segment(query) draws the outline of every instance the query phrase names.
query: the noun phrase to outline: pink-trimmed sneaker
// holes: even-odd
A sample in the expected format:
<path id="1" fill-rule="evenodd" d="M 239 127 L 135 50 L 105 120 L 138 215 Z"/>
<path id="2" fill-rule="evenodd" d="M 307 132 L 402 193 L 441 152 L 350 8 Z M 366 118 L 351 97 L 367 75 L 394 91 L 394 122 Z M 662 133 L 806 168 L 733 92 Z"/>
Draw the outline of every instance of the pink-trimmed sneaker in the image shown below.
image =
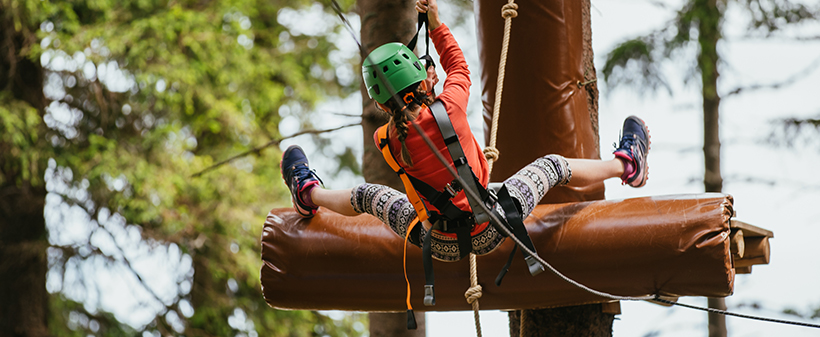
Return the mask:
<path id="1" fill-rule="evenodd" d="M 643 121 L 639 118 L 635 116 L 630 116 L 624 121 L 621 138 L 618 146 L 613 153 L 616 157 L 625 161 L 631 162 L 633 169 L 631 172 L 625 172 L 621 178 L 623 183 L 637 188 L 645 185 L 648 178 L 648 168 L 647 157 L 651 142 L 648 129 Z"/>
<path id="2" fill-rule="evenodd" d="M 314 187 L 318 186 L 321 180 L 315 172 L 309 168 L 308 161 L 301 147 L 292 144 L 284 153 L 280 165 L 283 178 L 291 193 L 294 207 L 299 214 L 306 219 L 314 216 L 318 210 L 318 206 L 309 201 L 304 200 L 302 196 Z"/>

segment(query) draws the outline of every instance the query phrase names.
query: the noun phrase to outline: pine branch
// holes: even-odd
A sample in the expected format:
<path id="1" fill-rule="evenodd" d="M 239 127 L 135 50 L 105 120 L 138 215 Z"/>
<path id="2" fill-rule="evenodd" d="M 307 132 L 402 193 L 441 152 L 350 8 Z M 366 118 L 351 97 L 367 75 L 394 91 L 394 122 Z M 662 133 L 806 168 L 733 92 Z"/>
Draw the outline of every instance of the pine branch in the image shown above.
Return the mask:
<path id="1" fill-rule="evenodd" d="M 806 36 L 788 36 L 781 34 L 774 34 L 770 33 L 765 35 L 757 34 L 749 34 L 732 37 L 727 37 L 726 40 L 737 41 L 770 41 L 774 39 L 778 41 L 790 41 L 807 42 L 820 41 L 820 35 Z"/>
<path id="2" fill-rule="evenodd" d="M 746 87 L 738 87 L 722 96 L 725 97 L 729 97 L 750 91 L 753 91 L 765 89 L 779 89 L 783 87 L 791 85 L 809 75 L 820 66 L 820 57 L 817 57 L 810 65 L 781 82 L 768 84 L 757 84 Z"/>
<path id="3" fill-rule="evenodd" d="M 284 140 L 307 134 L 320 134 L 335 131 L 349 127 L 361 125 L 360 121 L 338 127 L 324 130 L 307 130 L 296 133 L 290 136 L 272 140 L 265 144 L 251 149 L 219 162 L 213 165 L 208 167 L 203 170 L 192 175 L 191 177 L 195 178 L 200 176 L 219 167 L 249 155 L 254 154 L 258 154 L 265 149 L 272 146 L 279 145 Z"/>

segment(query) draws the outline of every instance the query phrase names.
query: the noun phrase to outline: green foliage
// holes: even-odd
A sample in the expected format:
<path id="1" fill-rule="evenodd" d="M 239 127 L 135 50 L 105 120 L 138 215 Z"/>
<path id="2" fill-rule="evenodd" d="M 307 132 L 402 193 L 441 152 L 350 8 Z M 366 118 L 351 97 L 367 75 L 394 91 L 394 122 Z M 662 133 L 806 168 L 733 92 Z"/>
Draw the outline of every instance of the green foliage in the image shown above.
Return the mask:
<path id="1" fill-rule="evenodd" d="M 97 313 L 88 312 L 81 303 L 69 300 L 59 295 L 54 295 L 50 301 L 50 309 L 49 322 L 50 332 L 53 336 L 62 337 L 83 337 L 96 334 L 102 336 L 108 336 L 112 337 L 121 336 L 133 336 L 138 333 L 132 328 L 119 322 L 112 314 L 103 312 Z"/>
<path id="2" fill-rule="evenodd" d="M 8 92 L 0 92 L 0 165 L 4 174 L 0 176 L 0 186 L 7 185 L 23 186 L 23 184 L 31 184 L 37 186 L 44 184 L 42 171 L 45 167 L 45 160 L 51 155 L 49 150 L 42 152 L 37 150 L 48 147 L 43 145 L 42 133 L 43 125 L 37 110 L 26 103 L 10 98 Z"/>
<path id="3" fill-rule="evenodd" d="M 786 24 L 793 24 L 808 20 L 813 20 L 818 18 L 817 8 L 812 9 L 803 4 L 797 4 L 789 2 L 773 1 L 747 0 L 742 0 L 741 2 L 751 18 L 750 24 L 750 28 L 757 29 L 763 29 L 767 36 L 780 29 Z"/>
<path id="4" fill-rule="evenodd" d="M 659 87 L 664 87 L 671 90 L 658 70 L 653 56 L 654 46 L 651 42 L 640 38 L 637 38 L 620 44 L 607 55 L 607 61 L 602 70 L 605 81 L 609 84 L 616 86 L 621 84 L 634 85 L 655 90 Z"/>
<path id="5" fill-rule="evenodd" d="M 51 274 L 64 275 L 75 271 L 90 279 L 101 268 L 119 266 L 140 275 L 134 264 L 141 252 L 126 248 L 124 234 L 116 234 L 105 221 L 114 213 L 136 228 L 147 250 L 174 246 L 191 259 L 193 272 L 176 281 L 180 285 L 172 296 L 158 295 L 145 280 L 163 275 L 143 275 L 139 282 L 163 307 L 146 326 L 128 327 L 115 317 L 90 304 L 91 313 L 79 305 L 84 299 L 64 292 L 71 287 L 93 287 L 94 283 L 64 284 L 52 296 L 52 333 L 61 337 L 87 334 L 134 335 L 144 331 L 171 334 L 226 336 L 252 332 L 267 336 L 358 335 L 364 318 L 355 314 L 340 322 L 315 312 L 272 310 L 263 301 L 259 281 L 261 228 L 269 208 L 291 205 L 278 168 L 279 150 L 262 151 L 194 179 L 190 176 L 223 159 L 279 138 L 280 111 L 298 111 L 305 116 L 326 97 L 343 97 L 358 92 L 358 81 L 339 79 L 336 68 L 357 69 L 358 56 L 341 53 L 334 40 L 341 30 L 327 6 L 307 0 L 168 1 L 164 0 L 76 0 L 70 1 L 0 0 L 0 9 L 7 10 L 0 18 L 28 38 L 19 55 L 43 67 L 44 110 L 16 95 L 8 84 L 0 81 L 0 183 L 45 187 L 67 205 L 76 205 L 87 213 L 86 223 L 50 221 L 49 230 L 56 234 L 74 225 L 89 229 L 90 238 L 72 242 L 51 242 L 63 252 L 50 261 Z M 101 332 L 70 322 L 80 316 L 96 320 Z M 108 232 L 115 247 L 99 246 L 93 235 Z M 358 172 L 349 152 L 344 154 L 342 166 Z M 187 318 L 179 303 L 190 302 L 194 312 Z M 307 27 L 299 18 L 314 20 L 308 26 L 326 23 L 326 28 Z M 91 256 L 98 256 L 106 263 L 90 264 Z M 181 331 L 170 316 L 178 317 L 183 323 Z M 3 74 L 15 70 L 1 63 Z M 355 2 L 348 0 L 342 5 L 349 9 Z M 237 324 L 229 324 L 228 317 L 235 317 Z M 78 293 L 99 291 L 87 288 Z"/>

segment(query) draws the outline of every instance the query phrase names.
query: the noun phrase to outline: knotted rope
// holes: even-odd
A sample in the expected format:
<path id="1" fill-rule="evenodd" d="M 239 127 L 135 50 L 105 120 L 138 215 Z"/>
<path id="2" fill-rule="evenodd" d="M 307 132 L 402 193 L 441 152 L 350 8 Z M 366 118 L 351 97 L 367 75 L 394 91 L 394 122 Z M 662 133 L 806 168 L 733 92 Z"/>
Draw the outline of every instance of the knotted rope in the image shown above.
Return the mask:
<path id="1" fill-rule="evenodd" d="M 494 103 L 489 144 L 484 150 L 485 157 L 488 161 L 488 171 L 492 172 L 493 165 L 494 161 L 498 159 L 500 152 L 496 147 L 498 124 L 505 72 L 512 21 L 518 15 L 517 11 L 518 5 L 514 3 L 514 0 L 510 0 L 502 8 L 501 14 L 505 21 L 501 52 Z M 482 337 L 479 313 L 479 304 L 478 300 L 482 295 L 481 286 L 478 284 L 476 254 L 470 253 L 470 274 L 471 286 L 465 293 L 465 297 L 472 306 L 474 314 L 477 336 Z"/>

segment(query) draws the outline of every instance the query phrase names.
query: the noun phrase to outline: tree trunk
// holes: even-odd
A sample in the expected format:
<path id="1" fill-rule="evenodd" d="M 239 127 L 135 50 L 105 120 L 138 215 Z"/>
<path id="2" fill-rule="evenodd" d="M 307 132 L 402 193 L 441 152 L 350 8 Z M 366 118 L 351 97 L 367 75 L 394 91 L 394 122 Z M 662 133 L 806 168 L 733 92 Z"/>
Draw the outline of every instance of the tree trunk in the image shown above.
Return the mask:
<path id="1" fill-rule="evenodd" d="M 406 44 L 414 35 L 418 17 L 415 10 L 413 1 L 390 0 L 359 0 L 358 4 L 361 21 L 361 39 L 363 51 L 362 59 L 375 48 L 389 42 L 401 42 Z M 403 185 L 398 177 L 383 159 L 381 153 L 374 144 L 373 135 L 378 127 L 389 121 L 388 114 L 377 109 L 373 100 L 369 98 L 366 88 L 362 84 L 361 91 L 363 102 L 362 122 L 364 147 L 363 162 L 363 176 L 367 182 L 386 185 L 403 191 Z"/>
<path id="2" fill-rule="evenodd" d="M 518 311 L 510 315 L 511 336 L 567 336 L 588 337 L 611 336 L 614 314 L 608 314 L 602 313 L 602 304 L 591 304 L 578 306 L 550 309 Z M 518 326 L 512 324 L 517 318 L 520 322 Z"/>
<path id="3" fill-rule="evenodd" d="M 414 8 L 414 1 L 388 0 L 359 0 L 358 4 L 361 21 L 361 40 L 364 51 L 363 59 L 371 51 L 384 43 L 393 42 L 401 42 L 406 44 L 414 36 L 418 17 Z M 366 92 L 366 88 L 362 85 L 363 108 L 362 117 L 363 138 L 364 148 L 362 173 L 367 182 L 386 185 L 403 191 L 403 186 L 399 178 L 386 163 L 374 143 L 373 136 L 376 129 L 388 121 L 387 114 L 378 110 Z M 409 337 L 414 336 L 425 336 L 425 321 L 423 313 L 416 313 L 418 329 L 408 331 L 406 326 L 407 320 L 406 313 L 400 313 L 373 313 L 369 314 L 370 326 L 370 336 L 376 337 L 383 336 Z M 399 301 L 404 299 L 395 299 Z"/>
<path id="4" fill-rule="evenodd" d="M 0 189 L 0 336 L 48 336 L 47 322 L 48 310 L 48 294 L 45 287 L 47 267 L 46 249 L 48 245 L 44 218 L 45 190 L 34 190 L 30 188 L 21 188 L 14 186 L 7 186 Z"/>
<path id="5" fill-rule="evenodd" d="M 700 53 L 698 57 L 698 65 L 701 70 L 702 82 L 704 137 L 704 187 L 706 192 L 722 192 L 722 181 L 720 161 L 719 111 L 720 99 L 717 90 L 719 56 L 717 52 L 717 43 L 721 37 L 720 26 L 722 19 L 722 14 L 716 0 L 699 0 L 695 2 L 700 9 L 699 32 L 698 40 L 700 48 Z M 723 337 L 727 336 L 725 316 L 713 313 L 708 313 L 708 329 L 710 337 Z M 710 308 L 725 310 L 726 306 L 724 298 L 708 298 L 708 304 Z"/>
<path id="6" fill-rule="evenodd" d="M 698 0 L 704 13 L 699 22 L 699 37 L 700 53 L 698 57 L 698 62 L 702 77 L 702 87 L 704 126 L 704 153 L 705 165 L 704 186 L 706 192 L 722 192 L 722 182 L 720 163 L 719 112 L 720 98 L 717 92 L 718 70 L 719 56 L 717 52 L 717 44 L 720 37 L 720 22 L 721 14 L 716 4 L 716 0 Z"/>
<path id="7" fill-rule="evenodd" d="M 24 178 L 23 170 L 31 170 L 30 175 L 42 175 L 40 171 L 22 166 L 13 152 L 19 150 L 12 144 L 0 143 L 0 228 L 0 336 L 49 336 L 47 324 L 49 308 L 49 297 L 45 285 L 48 266 L 46 252 L 48 246 L 44 214 L 46 190 L 41 186 L 31 186 L 31 182 Z M 0 4 L 0 93 L 8 99 L 23 101 L 43 113 L 46 102 L 43 92 L 43 70 L 38 61 L 20 57 L 20 51 L 37 42 L 32 27 L 15 27 L 13 20 L 9 15 L 2 15 L 4 6 Z M 32 179 L 40 180 L 41 176 Z"/>

